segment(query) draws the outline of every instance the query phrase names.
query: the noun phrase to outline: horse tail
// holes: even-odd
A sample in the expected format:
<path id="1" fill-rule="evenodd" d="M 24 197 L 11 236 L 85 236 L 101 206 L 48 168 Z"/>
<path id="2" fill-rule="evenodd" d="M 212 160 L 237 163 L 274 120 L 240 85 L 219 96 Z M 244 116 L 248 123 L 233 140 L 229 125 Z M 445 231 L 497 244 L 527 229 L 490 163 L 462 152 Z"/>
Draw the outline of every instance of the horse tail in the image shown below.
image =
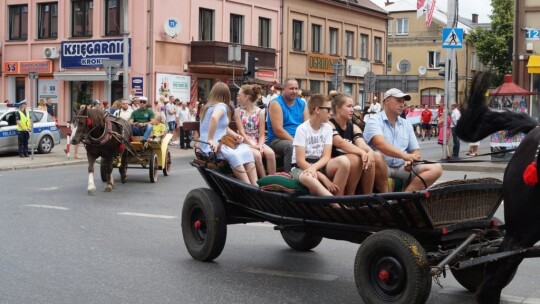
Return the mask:
<path id="1" fill-rule="evenodd" d="M 466 109 L 462 114 L 456 126 L 456 133 L 459 138 L 465 141 L 470 142 L 478 141 L 486 137 L 495 132 L 502 130 L 507 130 L 510 137 L 519 132 L 527 133 L 539 124 L 526 113 L 521 113 L 511 112 L 507 110 L 500 112 L 490 110 L 485 103 L 485 94 L 490 83 L 491 75 L 487 73 L 477 73 L 473 78 L 470 95 L 466 98 Z"/>

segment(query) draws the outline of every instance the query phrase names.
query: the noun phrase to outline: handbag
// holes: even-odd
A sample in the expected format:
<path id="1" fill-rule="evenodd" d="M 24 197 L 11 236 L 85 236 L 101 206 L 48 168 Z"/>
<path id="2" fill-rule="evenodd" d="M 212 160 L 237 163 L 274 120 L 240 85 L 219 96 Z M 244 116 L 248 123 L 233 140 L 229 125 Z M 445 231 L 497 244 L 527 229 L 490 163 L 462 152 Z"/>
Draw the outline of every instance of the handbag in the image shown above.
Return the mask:
<path id="1" fill-rule="evenodd" d="M 235 149 L 238 145 L 238 143 L 235 137 L 231 135 L 227 134 L 226 134 L 219 140 L 220 146 L 219 144 L 218 151 L 219 151 L 221 147 L 221 145 L 225 145 L 233 149 Z"/>

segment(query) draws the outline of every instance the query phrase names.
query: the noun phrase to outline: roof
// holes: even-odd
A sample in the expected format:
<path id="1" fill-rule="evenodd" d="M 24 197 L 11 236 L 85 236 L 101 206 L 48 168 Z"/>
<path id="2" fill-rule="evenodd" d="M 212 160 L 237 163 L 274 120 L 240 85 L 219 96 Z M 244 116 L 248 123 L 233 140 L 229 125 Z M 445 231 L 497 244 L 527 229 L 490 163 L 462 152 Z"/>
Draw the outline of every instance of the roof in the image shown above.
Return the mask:
<path id="1" fill-rule="evenodd" d="M 504 96 L 525 95 L 534 95 L 535 93 L 526 90 L 522 88 L 516 84 L 512 81 L 512 75 L 508 74 L 504 76 L 504 83 L 500 86 L 494 89 L 490 90 L 489 96 Z"/>
<path id="2" fill-rule="evenodd" d="M 332 0 L 332 1 L 344 4 L 350 6 L 352 6 L 360 8 L 364 8 L 370 10 L 387 15 L 388 13 L 387 11 L 369 0 Z"/>

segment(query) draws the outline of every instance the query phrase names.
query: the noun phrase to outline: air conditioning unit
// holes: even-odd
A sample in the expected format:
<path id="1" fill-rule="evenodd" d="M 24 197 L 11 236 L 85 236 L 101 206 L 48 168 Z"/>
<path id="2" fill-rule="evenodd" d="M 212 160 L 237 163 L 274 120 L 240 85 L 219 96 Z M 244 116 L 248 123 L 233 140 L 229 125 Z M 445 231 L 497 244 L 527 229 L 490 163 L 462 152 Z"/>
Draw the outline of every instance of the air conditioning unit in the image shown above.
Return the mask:
<path id="1" fill-rule="evenodd" d="M 43 51 L 43 55 L 45 59 L 54 59 L 59 58 L 59 52 L 58 48 L 54 47 L 44 47 Z"/>

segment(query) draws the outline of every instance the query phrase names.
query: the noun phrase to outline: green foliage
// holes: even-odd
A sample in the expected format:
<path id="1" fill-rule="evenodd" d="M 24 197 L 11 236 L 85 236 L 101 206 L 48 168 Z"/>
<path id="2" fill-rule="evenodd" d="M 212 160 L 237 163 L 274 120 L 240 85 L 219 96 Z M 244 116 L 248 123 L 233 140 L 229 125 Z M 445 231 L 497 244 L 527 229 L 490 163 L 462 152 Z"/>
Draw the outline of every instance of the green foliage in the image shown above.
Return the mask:
<path id="1" fill-rule="evenodd" d="M 491 0 L 492 9 L 491 22 L 491 29 L 486 29 L 482 27 L 477 27 L 470 32 L 466 39 L 475 48 L 478 59 L 483 65 L 493 72 L 494 76 L 492 80 L 494 85 L 498 85 L 502 82 L 504 75 L 511 72 L 511 54 L 512 50 L 508 48 L 508 41 L 513 37 L 514 15 L 514 0 Z"/>

